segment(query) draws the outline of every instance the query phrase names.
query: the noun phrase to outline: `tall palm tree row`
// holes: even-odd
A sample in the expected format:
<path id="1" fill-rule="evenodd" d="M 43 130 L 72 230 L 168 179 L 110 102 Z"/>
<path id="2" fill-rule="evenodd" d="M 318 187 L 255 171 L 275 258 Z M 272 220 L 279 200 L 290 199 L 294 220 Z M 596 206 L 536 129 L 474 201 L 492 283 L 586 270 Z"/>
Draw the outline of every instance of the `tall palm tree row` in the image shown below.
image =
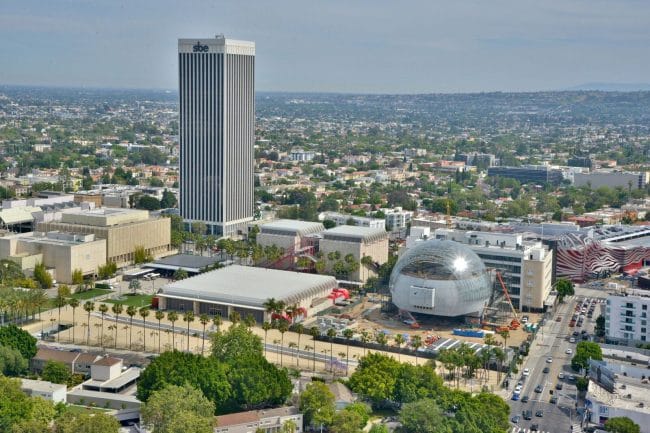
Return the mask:
<path id="1" fill-rule="evenodd" d="M 117 348 L 118 332 L 117 334 L 118 329 L 119 315 L 124 311 L 123 309 L 123 305 L 119 303 L 116 303 L 112 305 L 111 310 L 115 316 L 115 325 L 114 329 L 115 329 L 114 349 Z"/>
<path id="2" fill-rule="evenodd" d="M 87 330 L 86 345 L 89 345 L 90 335 L 90 316 L 95 307 L 93 302 L 91 301 L 86 301 L 83 307 L 84 309 L 87 313 Z"/>
<path id="3" fill-rule="evenodd" d="M 183 321 L 187 322 L 187 352 L 191 351 L 190 350 L 190 323 L 194 321 L 195 320 L 195 316 L 193 311 L 187 311 L 183 316 Z"/>
<path id="4" fill-rule="evenodd" d="M 72 310 L 72 343 L 75 344 L 75 329 L 76 325 L 75 316 L 76 308 L 78 308 L 80 304 L 79 300 L 75 298 L 71 298 L 69 301 L 69 305 L 71 306 Z"/>
<path id="5" fill-rule="evenodd" d="M 133 319 L 134 317 L 137 313 L 137 308 L 131 305 L 126 308 L 126 313 L 129 317 L 129 338 L 128 347 L 130 351 L 132 347 L 132 337 Z"/>
<path id="6" fill-rule="evenodd" d="M 159 310 L 155 312 L 155 317 L 158 322 L 158 353 L 161 353 L 161 322 L 163 318 L 164 320 L 165 314 L 161 311 Z"/>

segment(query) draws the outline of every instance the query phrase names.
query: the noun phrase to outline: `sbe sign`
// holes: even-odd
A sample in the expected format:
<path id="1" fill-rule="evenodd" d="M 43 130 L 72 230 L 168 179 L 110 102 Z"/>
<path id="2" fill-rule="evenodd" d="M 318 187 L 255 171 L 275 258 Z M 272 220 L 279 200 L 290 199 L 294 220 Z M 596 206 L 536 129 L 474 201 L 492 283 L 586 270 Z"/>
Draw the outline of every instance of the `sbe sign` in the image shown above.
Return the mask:
<path id="1" fill-rule="evenodd" d="M 207 46 L 209 45 L 202 45 L 198 40 L 197 42 L 193 47 L 193 52 L 197 53 L 204 52 L 208 52 L 209 47 Z"/>

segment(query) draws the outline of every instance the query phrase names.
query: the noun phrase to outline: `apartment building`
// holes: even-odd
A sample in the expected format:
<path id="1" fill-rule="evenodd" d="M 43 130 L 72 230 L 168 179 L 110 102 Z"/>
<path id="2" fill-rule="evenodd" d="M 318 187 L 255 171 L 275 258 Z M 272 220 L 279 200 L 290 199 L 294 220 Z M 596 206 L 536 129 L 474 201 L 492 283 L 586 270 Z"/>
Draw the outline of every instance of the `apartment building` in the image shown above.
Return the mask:
<path id="1" fill-rule="evenodd" d="M 608 342 L 629 345 L 633 345 L 650 341 L 648 331 L 648 311 L 650 308 L 650 297 L 648 296 L 617 294 L 608 296 L 606 303 L 605 315 L 606 323 L 605 321 L 606 338 Z"/>

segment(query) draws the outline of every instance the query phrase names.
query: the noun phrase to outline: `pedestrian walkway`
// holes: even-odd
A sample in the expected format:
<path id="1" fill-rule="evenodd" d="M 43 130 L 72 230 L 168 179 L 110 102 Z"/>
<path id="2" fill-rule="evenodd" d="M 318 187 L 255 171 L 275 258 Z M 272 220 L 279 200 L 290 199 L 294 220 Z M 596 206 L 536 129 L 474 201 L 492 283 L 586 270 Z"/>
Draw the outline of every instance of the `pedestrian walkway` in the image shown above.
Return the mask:
<path id="1" fill-rule="evenodd" d="M 524 428 L 517 427 L 513 427 L 511 431 L 511 433 L 535 433 L 533 432 L 542 433 L 560 433 L 555 431 L 533 430 Z"/>

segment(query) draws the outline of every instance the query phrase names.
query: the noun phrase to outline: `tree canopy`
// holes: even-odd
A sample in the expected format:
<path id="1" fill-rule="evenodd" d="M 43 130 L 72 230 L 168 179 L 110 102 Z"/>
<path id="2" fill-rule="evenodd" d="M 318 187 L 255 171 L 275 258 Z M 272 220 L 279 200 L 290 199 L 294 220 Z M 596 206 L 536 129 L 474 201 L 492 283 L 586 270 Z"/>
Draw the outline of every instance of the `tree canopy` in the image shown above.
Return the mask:
<path id="1" fill-rule="evenodd" d="M 640 433 L 640 426 L 633 422 L 630 418 L 624 417 L 614 417 L 607 420 L 604 425 L 606 431 L 614 433 Z"/>
<path id="2" fill-rule="evenodd" d="M 169 384 L 153 392 L 142 408 L 142 417 L 145 424 L 152 427 L 153 433 L 183 433 L 187 432 L 202 433 L 213 433 L 215 407 L 213 402 L 208 399 L 202 392 L 188 384 L 179 386 Z"/>
<path id="3" fill-rule="evenodd" d="M 582 341 L 577 344 L 574 356 L 571 361 L 571 365 L 574 370 L 578 371 L 581 369 L 587 369 L 589 364 L 589 359 L 602 360 L 602 350 L 599 344 L 592 342 L 586 341 Z"/>
<path id="4" fill-rule="evenodd" d="M 27 332 L 12 324 L 11 325 L 0 327 L 0 344 L 18 350 L 24 358 L 28 360 L 34 357 L 37 352 L 36 344 L 37 340 Z"/>
<path id="5" fill-rule="evenodd" d="M 306 389 L 300 394 L 299 408 L 303 415 L 305 425 L 319 426 L 322 425 L 327 426 L 332 423 L 335 411 L 335 396 L 329 389 L 325 383 L 319 382 L 314 382 L 307 385 Z"/>

